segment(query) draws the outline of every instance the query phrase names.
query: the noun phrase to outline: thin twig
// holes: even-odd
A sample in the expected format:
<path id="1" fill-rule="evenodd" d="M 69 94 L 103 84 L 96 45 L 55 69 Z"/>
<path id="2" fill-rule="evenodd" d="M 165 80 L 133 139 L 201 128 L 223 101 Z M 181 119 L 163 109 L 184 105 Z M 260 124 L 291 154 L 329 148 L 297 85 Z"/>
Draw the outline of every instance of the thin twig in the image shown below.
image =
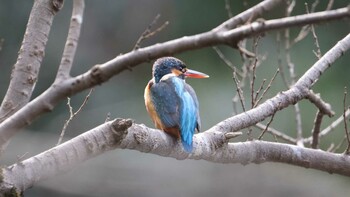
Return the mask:
<path id="1" fill-rule="evenodd" d="M 277 111 L 278 110 L 276 110 L 274 114 L 272 115 L 270 120 L 267 124 L 265 128 L 262 132 L 258 138 L 258 140 L 261 140 L 266 131 L 268 130 L 269 126 L 272 122 L 275 115 Z M 278 108 L 277 109 L 280 107 L 278 105 Z M 280 105 L 280 104 L 281 103 L 277 104 Z"/>
<path id="2" fill-rule="evenodd" d="M 0 40 L 0 51 L 1 51 L 3 46 L 4 40 L 2 37 Z"/>
<path id="3" fill-rule="evenodd" d="M 267 127 L 267 126 L 261 123 L 257 123 L 255 126 L 260 129 L 263 130 L 266 128 L 267 128 L 267 132 L 283 140 L 293 144 L 296 144 L 296 139 L 289 136 L 280 131 L 277 130 L 271 127 Z"/>
<path id="4" fill-rule="evenodd" d="M 316 8 L 319 3 L 319 0 L 316 0 L 312 3 L 311 8 L 311 13 L 315 12 Z M 306 2 L 305 3 L 306 7 L 308 7 Z M 307 13 L 309 13 L 308 10 L 308 8 L 307 9 Z"/>
<path id="5" fill-rule="evenodd" d="M 255 99 L 254 104 L 254 106 L 256 102 L 259 95 L 263 88 L 266 81 L 266 79 L 263 79 L 263 80 L 256 92 L 254 97 Z"/>
<path id="6" fill-rule="evenodd" d="M 317 51 L 313 51 L 317 58 L 319 59 L 323 56 L 322 55 L 319 44 L 317 36 L 315 32 L 315 29 L 313 24 L 309 25 L 311 26 L 311 31 L 313 36 Z M 318 1 L 315 1 L 312 5 L 312 12 L 313 12 L 315 8 L 318 3 Z M 305 2 L 306 11 L 308 15 L 310 13 L 308 8 L 308 4 L 306 3 Z"/>
<path id="7" fill-rule="evenodd" d="M 327 5 L 326 10 L 331 10 L 334 2 L 334 0 L 329 0 L 329 1 Z"/>
<path id="8" fill-rule="evenodd" d="M 231 69 L 235 69 L 235 67 L 231 61 L 227 59 L 220 49 L 218 47 L 214 46 L 215 47 L 212 47 L 218 55 L 220 58 L 220 59 L 224 61 L 226 65 L 230 67 Z M 241 77 L 241 73 L 237 72 L 237 71 L 236 69 L 237 75 L 238 73 Z"/>
<path id="9" fill-rule="evenodd" d="M 347 93 L 347 89 L 345 86 L 344 91 L 343 107 L 344 107 L 343 113 L 344 129 L 346 134 L 346 138 L 348 143 L 345 153 L 346 154 L 348 155 L 350 152 L 350 138 L 347 126 L 347 120 L 345 115 L 346 113 L 346 99 Z"/>
<path id="10" fill-rule="evenodd" d="M 244 98 L 243 94 L 243 90 L 241 88 L 239 84 L 239 81 L 236 74 L 236 70 L 234 68 L 233 74 L 233 78 L 236 85 L 236 88 L 238 89 L 236 89 L 239 96 L 239 97 L 243 111 L 246 111 Z"/>
<path id="11" fill-rule="evenodd" d="M 282 80 L 283 81 L 285 86 L 287 87 L 285 88 L 289 88 L 289 84 L 285 76 L 284 72 L 284 68 L 282 64 L 281 46 L 281 34 L 279 30 L 277 33 L 276 40 L 277 44 L 278 66 Z"/>
<path id="12" fill-rule="evenodd" d="M 77 111 L 73 113 L 73 109 L 70 103 L 70 99 L 71 98 L 67 97 L 67 105 L 69 109 L 70 116 L 69 119 L 67 119 L 63 127 L 58 141 L 56 145 L 62 144 L 61 143 L 65 134 L 65 132 L 69 124 L 72 120 L 83 108 L 87 103 L 90 96 L 94 89 L 92 87 L 89 92 L 87 96 L 85 98 L 83 102 Z"/>
<path id="13" fill-rule="evenodd" d="M 108 111 L 105 121 L 106 122 L 110 121 L 111 113 L 109 112 Z"/>
<path id="14" fill-rule="evenodd" d="M 229 18 L 232 18 L 233 16 L 230 4 L 229 0 L 225 0 L 225 8 L 227 12 Z"/>
<path id="15" fill-rule="evenodd" d="M 331 150 L 329 151 L 332 152 L 337 152 L 344 144 L 347 140 L 347 138 L 345 134 L 341 142 Z"/>
<path id="16" fill-rule="evenodd" d="M 342 114 L 341 116 L 340 116 L 333 122 L 327 127 L 320 132 L 319 134 L 319 138 L 323 137 L 330 133 L 332 131 L 339 125 L 341 124 L 339 123 L 342 123 L 344 118 Z M 312 139 L 312 137 L 311 137 L 304 139 L 304 143 L 311 143 Z M 348 108 L 345 113 L 345 117 L 348 118 L 350 114 L 350 108 Z"/>
<path id="17" fill-rule="evenodd" d="M 140 46 L 141 42 L 150 37 L 153 36 L 164 29 L 169 23 L 168 21 L 164 22 L 160 27 L 153 31 L 151 30 L 152 28 L 157 22 L 160 17 L 160 14 L 158 14 L 148 26 L 144 32 L 141 35 L 138 39 L 133 49 L 134 50 L 136 50 L 140 48 Z"/>
<path id="18" fill-rule="evenodd" d="M 254 37 L 254 40 L 253 51 L 255 55 L 255 57 L 253 61 L 252 72 L 251 86 L 250 89 L 251 87 L 251 107 L 252 109 L 255 105 L 255 101 L 254 94 L 255 91 L 254 88 L 256 77 L 256 69 L 258 60 L 257 53 L 258 41 L 259 43 L 260 36 L 256 37 Z"/>
<path id="19" fill-rule="evenodd" d="M 263 98 L 264 96 L 270 88 L 272 84 L 272 83 L 276 77 L 279 72 L 279 69 L 277 69 L 274 75 L 271 79 L 268 85 L 265 90 L 264 90 L 262 94 L 257 101 L 256 101 L 254 106 L 253 107 L 253 108 L 256 107 Z"/>
<path id="20" fill-rule="evenodd" d="M 312 136 L 313 138 L 311 146 L 312 148 L 316 149 L 318 148 L 319 140 L 320 126 L 321 128 L 322 119 L 324 115 L 320 110 L 318 110 L 314 123 L 314 127 L 312 131 Z"/>

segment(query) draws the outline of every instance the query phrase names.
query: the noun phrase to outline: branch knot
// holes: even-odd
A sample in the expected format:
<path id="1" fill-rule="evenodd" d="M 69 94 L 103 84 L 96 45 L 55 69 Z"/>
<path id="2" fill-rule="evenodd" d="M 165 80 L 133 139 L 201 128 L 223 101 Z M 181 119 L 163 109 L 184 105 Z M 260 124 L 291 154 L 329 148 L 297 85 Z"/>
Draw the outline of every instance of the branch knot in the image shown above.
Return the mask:
<path id="1" fill-rule="evenodd" d="M 113 136 L 117 144 L 119 144 L 121 140 L 123 140 L 125 136 L 126 136 L 128 132 L 127 130 L 132 126 L 133 122 L 131 119 L 126 119 L 116 118 L 112 123 L 112 128 Z"/>

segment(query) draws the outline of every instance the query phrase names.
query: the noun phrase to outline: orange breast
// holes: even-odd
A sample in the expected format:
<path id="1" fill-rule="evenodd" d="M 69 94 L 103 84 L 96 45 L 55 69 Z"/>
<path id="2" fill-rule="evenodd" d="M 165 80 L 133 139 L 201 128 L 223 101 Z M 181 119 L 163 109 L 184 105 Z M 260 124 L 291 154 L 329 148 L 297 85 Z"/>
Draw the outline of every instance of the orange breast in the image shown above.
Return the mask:
<path id="1" fill-rule="evenodd" d="M 151 99 L 152 98 L 151 96 L 150 89 L 153 84 L 153 81 L 151 80 L 146 87 L 144 92 L 144 96 L 145 104 L 147 111 L 155 125 L 156 128 L 164 131 L 170 135 L 176 138 L 180 138 L 180 132 L 178 127 L 175 127 L 167 128 L 163 125 L 161 120 L 158 115 Z"/>

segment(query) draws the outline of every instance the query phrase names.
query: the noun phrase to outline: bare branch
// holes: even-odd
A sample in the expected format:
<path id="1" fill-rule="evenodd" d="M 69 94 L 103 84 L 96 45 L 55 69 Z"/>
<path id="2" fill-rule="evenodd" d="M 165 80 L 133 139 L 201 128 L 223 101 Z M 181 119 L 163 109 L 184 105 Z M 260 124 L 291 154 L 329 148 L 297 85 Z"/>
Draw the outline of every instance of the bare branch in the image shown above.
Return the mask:
<path id="1" fill-rule="evenodd" d="M 254 96 L 255 88 L 256 72 L 257 62 L 258 64 L 257 49 L 258 43 L 260 39 L 260 36 L 259 36 L 255 38 L 254 39 L 253 52 L 255 55 L 255 57 L 253 61 L 252 70 L 252 78 L 250 86 L 251 85 L 250 89 L 251 87 L 251 107 L 252 109 L 255 105 L 255 102 L 256 100 Z"/>
<path id="2" fill-rule="evenodd" d="M 314 38 L 317 51 L 315 52 L 314 52 L 317 58 L 319 59 L 323 56 L 322 55 L 319 44 L 317 36 L 315 32 L 314 25 L 311 24 L 311 30 L 313 37 Z M 318 1 L 315 1 L 312 5 L 312 11 L 310 12 L 313 12 L 315 8 L 318 3 Z M 309 13 L 308 5 L 309 4 L 305 3 L 306 8 L 306 12 Z"/>
<path id="3" fill-rule="evenodd" d="M 331 10 L 334 2 L 334 0 L 329 0 L 329 1 L 327 5 L 326 10 Z"/>
<path id="4" fill-rule="evenodd" d="M 225 8 L 227 12 L 229 18 L 232 18 L 233 16 L 230 4 L 230 1 L 229 0 L 225 0 Z"/>
<path id="5" fill-rule="evenodd" d="M 224 144 L 219 146 L 211 141 L 211 135 L 206 132 L 194 135 L 194 149 L 192 154 L 187 154 L 182 148 L 180 143 L 162 131 L 148 128 L 143 125 L 133 124 L 131 120 L 118 119 L 103 124 L 45 152 L 3 169 L 2 179 L 8 188 L 20 193 L 39 181 L 70 170 L 80 163 L 99 155 L 107 151 L 118 148 L 125 149 L 131 149 L 181 160 L 186 159 L 201 159 L 217 163 L 240 163 L 245 165 L 252 163 L 276 162 L 283 163 L 335 173 L 350 177 L 350 158 L 343 154 L 336 154 L 328 152 L 279 143 L 259 141 L 254 141 Z"/>
<path id="6" fill-rule="evenodd" d="M 278 61 L 278 66 L 282 80 L 283 81 L 285 86 L 288 88 L 290 87 L 289 83 L 286 78 L 283 65 L 282 65 L 281 48 L 281 33 L 279 32 L 277 32 L 276 40 L 277 44 Z"/>
<path id="7" fill-rule="evenodd" d="M 236 70 L 234 68 L 233 75 L 233 79 L 235 83 L 236 87 L 237 95 L 238 93 L 239 97 L 243 111 L 246 111 L 245 103 L 244 94 L 243 96 L 243 91 L 239 84 L 241 83 L 239 81 L 236 74 Z"/>
<path id="8" fill-rule="evenodd" d="M 85 4 L 84 0 L 74 0 L 73 3 L 73 7 L 70 25 L 68 34 L 61 60 L 61 62 L 57 73 L 56 80 L 57 83 L 70 77 L 70 71 L 72 67 L 76 50 L 77 48 L 80 35 L 81 28 L 83 20 L 83 16 Z"/>
<path id="9" fill-rule="evenodd" d="M 311 89 L 308 95 L 307 94 L 307 99 L 317 107 L 322 113 L 328 115 L 329 117 L 333 117 L 335 113 L 332 109 L 330 104 L 323 101 L 319 94 L 315 94 Z"/>
<path id="10" fill-rule="evenodd" d="M 278 107 L 276 111 L 273 115 L 272 115 L 270 120 L 267 124 L 265 128 L 262 132 L 258 138 L 258 140 L 261 140 L 263 136 L 268 129 L 273 120 L 274 117 L 278 109 Z"/>
<path id="11" fill-rule="evenodd" d="M 225 64 L 229 66 L 231 69 L 235 69 L 235 67 L 232 62 L 225 57 L 225 56 L 218 47 L 213 47 L 213 48 L 220 58 L 221 59 L 225 62 Z M 236 71 L 237 73 L 237 68 Z"/>
<path id="12" fill-rule="evenodd" d="M 265 125 L 261 123 L 257 123 L 255 126 L 260 129 L 263 130 L 266 128 L 267 128 L 267 132 L 283 140 L 293 144 L 296 144 L 296 139 L 293 138 L 287 135 L 282 132 L 270 127 L 268 127 Z"/>
<path id="13" fill-rule="evenodd" d="M 259 98 L 255 103 L 253 107 L 253 108 L 256 107 L 263 98 L 264 96 L 270 88 L 272 84 L 272 83 L 276 77 L 279 72 L 279 69 L 277 69 L 274 75 L 271 79 L 268 85 L 265 90 L 264 90 L 262 94 Z"/>
<path id="14" fill-rule="evenodd" d="M 141 35 L 138 39 L 133 49 L 134 50 L 136 50 L 140 48 L 140 44 L 146 39 L 150 37 L 151 37 L 164 29 L 169 23 L 167 20 L 163 25 L 162 25 L 155 30 L 153 31 L 151 30 L 152 28 L 157 22 L 160 17 L 160 14 L 158 14 L 149 25 L 146 29 Z"/>
<path id="15" fill-rule="evenodd" d="M 214 127 L 210 130 L 217 131 L 226 131 L 228 130 L 232 132 L 251 126 L 259 122 L 272 115 L 280 104 L 280 110 L 292 104 L 296 103 L 307 96 L 309 90 L 317 79 L 321 76 L 324 71 L 331 66 L 331 64 L 343 54 L 350 48 L 350 33 L 346 37 L 341 40 L 310 68 L 303 75 L 289 90 L 281 92 L 274 97 L 269 99 L 255 108 L 252 109 L 243 113 L 227 119 L 221 123 Z"/>
<path id="16" fill-rule="evenodd" d="M 320 138 L 325 136 L 335 129 L 338 125 L 343 122 L 343 115 L 341 115 L 338 119 L 333 122 L 327 127 L 320 132 L 319 137 Z M 304 139 L 304 143 L 310 143 L 312 141 L 312 137 L 311 137 Z M 345 113 L 345 117 L 348 118 L 350 114 L 350 108 L 348 108 Z"/>
<path id="17" fill-rule="evenodd" d="M 249 20 L 253 19 L 259 16 L 268 11 L 282 2 L 284 2 L 281 0 L 266 0 L 252 7 L 230 19 L 226 21 L 214 29 L 214 31 L 219 31 L 225 29 L 230 29 L 234 28 L 238 25 L 243 24 Z"/>
<path id="18" fill-rule="evenodd" d="M 11 115 L 20 109 L 29 102 L 33 91 L 36 84 L 41 63 L 44 57 L 44 53 L 49 34 L 54 16 L 60 10 L 64 3 L 59 1 L 52 7 L 52 0 L 39 0 L 34 2 L 27 25 L 22 44 L 18 54 L 17 62 L 13 66 L 10 83 L 5 96 L 1 104 L 0 113 L 1 120 L 3 120 Z"/>
<path id="19" fill-rule="evenodd" d="M 345 154 L 348 154 L 346 155 L 350 154 L 350 138 L 347 126 L 347 122 L 346 115 L 345 117 L 347 107 L 346 106 L 346 99 L 347 93 L 347 89 L 345 86 L 344 91 L 344 95 L 343 104 L 344 108 L 343 117 L 344 125 L 344 129 L 346 136 L 346 137 L 348 144 L 346 149 Z"/>
<path id="20" fill-rule="evenodd" d="M 68 96 L 67 101 L 67 105 L 69 109 L 69 117 L 66 121 L 63 127 L 58 141 L 56 145 L 62 144 L 61 143 L 65 134 L 65 132 L 69 124 L 73 119 L 83 108 L 87 103 L 90 96 L 94 89 L 92 87 L 89 92 L 87 96 L 85 98 L 83 102 L 77 111 L 73 113 L 73 109 L 70 103 L 70 99 Z"/>
<path id="21" fill-rule="evenodd" d="M 321 111 L 318 111 L 314 122 L 314 127 L 312 131 L 312 142 L 311 146 L 312 148 L 316 149 L 318 148 L 319 140 L 320 127 L 322 122 L 322 119 L 324 115 Z"/>

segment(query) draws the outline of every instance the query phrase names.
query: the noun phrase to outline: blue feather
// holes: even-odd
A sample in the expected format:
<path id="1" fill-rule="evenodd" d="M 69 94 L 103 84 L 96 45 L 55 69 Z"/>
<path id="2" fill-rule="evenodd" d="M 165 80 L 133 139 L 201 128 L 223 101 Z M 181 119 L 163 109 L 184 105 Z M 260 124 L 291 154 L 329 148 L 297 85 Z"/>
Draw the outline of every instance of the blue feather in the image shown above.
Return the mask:
<path id="1" fill-rule="evenodd" d="M 180 114 L 180 123 L 181 137 L 182 143 L 184 147 L 187 152 L 191 152 L 193 147 L 192 140 L 195 130 L 197 126 L 197 113 L 198 115 L 197 108 L 197 102 L 196 98 L 191 95 L 186 89 L 184 80 L 181 79 L 177 77 L 172 77 L 172 81 L 175 86 L 175 91 L 177 94 L 180 100 L 180 104 L 179 108 Z"/>

